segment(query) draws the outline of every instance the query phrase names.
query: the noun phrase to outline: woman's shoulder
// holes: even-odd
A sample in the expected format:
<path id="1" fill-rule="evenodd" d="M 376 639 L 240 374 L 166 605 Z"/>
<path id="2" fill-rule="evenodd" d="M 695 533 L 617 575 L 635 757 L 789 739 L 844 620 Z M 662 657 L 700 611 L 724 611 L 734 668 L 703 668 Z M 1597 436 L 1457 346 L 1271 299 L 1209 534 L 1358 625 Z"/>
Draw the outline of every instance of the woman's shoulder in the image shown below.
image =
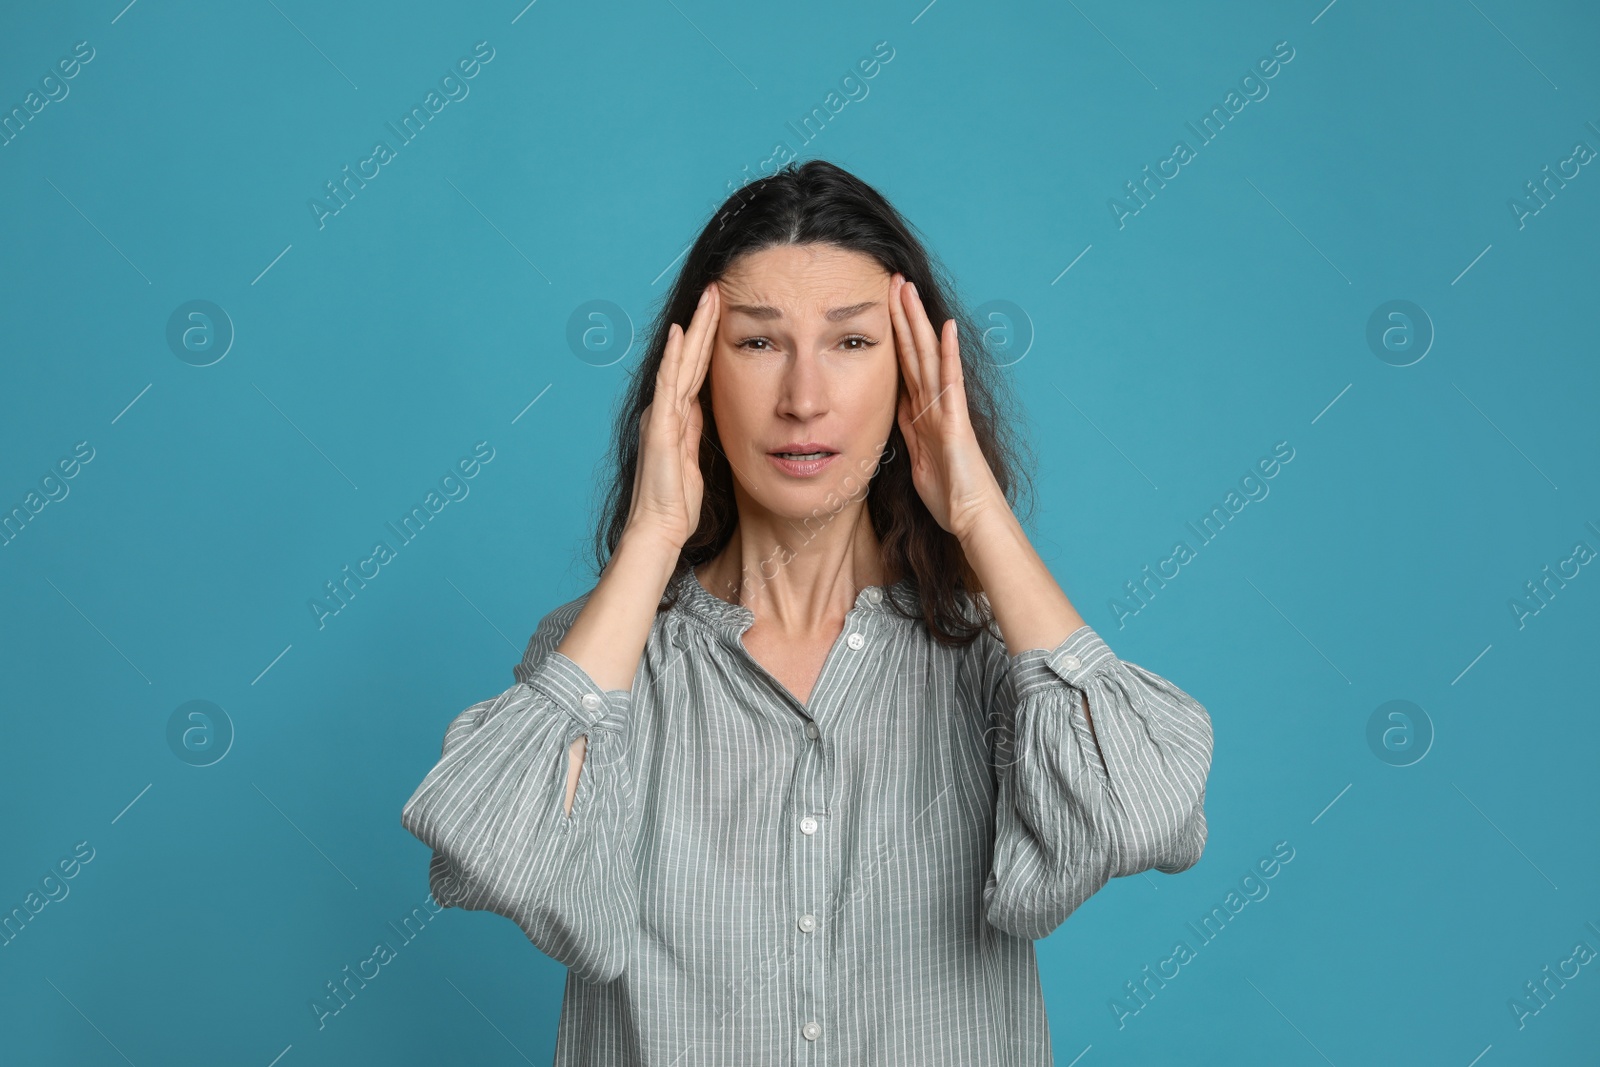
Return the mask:
<path id="1" fill-rule="evenodd" d="M 973 671 L 983 675 L 1004 667 L 1005 641 L 992 612 L 986 593 L 957 588 L 954 592 L 954 613 L 943 613 L 944 637 L 936 636 L 923 611 L 922 597 L 916 587 L 908 581 L 894 583 L 890 595 L 899 607 L 889 613 L 916 632 L 919 645 L 950 661 L 958 673 Z"/>
<path id="2" fill-rule="evenodd" d="M 591 586 L 572 598 L 548 608 L 541 617 L 536 630 L 546 630 L 564 635 L 574 622 L 581 611 L 594 592 L 595 586 Z"/>
<path id="3" fill-rule="evenodd" d="M 561 642 L 594 591 L 593 585 L 575 597 L 547 609 L 541 617 L 526 645 L 522 658 L 514 669 L 514 676 L 517 682 L 527 682 L 542 659 Z"/>
<path id="4" fill-rule="evenodd" d="M 531 637 L 527 641 L 523 655 L 513 671 L 517 682 L 527 682 L 542 659 L 562 641 L 597 588 L 597 581 L 572 598 L 548 608 L 540 618 Z M 658 611 L 652 621 L 650 639 L 652 644 L 660 640 L 663 628 L 677 612 Z M 682 581 L 680 577 L 669 584 L 669 591 L 673 586 L 682 592 Z"/>
<path id="5" fill-rule="evenodd" d="M 982 650 L 996 641 L 1004 642 L 986 592 L 957 588 L 954 597 L 960 624 L 967 628 L 982 627 L 981 631 L 968 647 Z"/>

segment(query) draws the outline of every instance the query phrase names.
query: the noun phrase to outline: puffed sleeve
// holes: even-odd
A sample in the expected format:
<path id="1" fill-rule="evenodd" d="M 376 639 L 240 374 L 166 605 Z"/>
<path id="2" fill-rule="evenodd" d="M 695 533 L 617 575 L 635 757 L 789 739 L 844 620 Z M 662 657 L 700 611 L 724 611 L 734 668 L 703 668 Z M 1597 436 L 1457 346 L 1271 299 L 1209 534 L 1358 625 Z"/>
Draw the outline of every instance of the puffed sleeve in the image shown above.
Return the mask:
<path id="1" fill-rule="evenodd" d="M 1116 656 L 1091 626 L 1083 625 L 1052 649 L 1030 649 L 1008 657 L 995 629 L 985 654 L 991 663 L 992 716 L 1004 727 L 992 733 L 997 786 L 995 852 L 984 892 L 985 918 L 998 929 L 1035 940 L 1046 936 L 1112 878 L 1154 869 L 1167 873 L 1184 871 L 1199 861 L 1207 836 L 1204 801 L 1213 743 L 1210 716 L 1201 704 L 1163 677 Z"/>
<path id="2" fill-rule="evenodd" d="M 587 594 L 545 615 L 514 672 L 516 683 L 494 698 L 476 703 L 454 717 L 444 735 L 441 757 L 403 807 L 403 827 L 434 850 L 428 874 L 433 897 L 440 905 L 491 911 L 514 920 L 533 944 L 588 983 L 610 982 L 623 972 L 637 921 L 637 888 L 630 847 L 634 808 L 627 742 L 632 706 L 631 690 L 603 690 L 576 662 L 554 650 L 586 600 Z M 570 745 L 581 734 L 589 738 L 570 817 L 564 811 Z"/>

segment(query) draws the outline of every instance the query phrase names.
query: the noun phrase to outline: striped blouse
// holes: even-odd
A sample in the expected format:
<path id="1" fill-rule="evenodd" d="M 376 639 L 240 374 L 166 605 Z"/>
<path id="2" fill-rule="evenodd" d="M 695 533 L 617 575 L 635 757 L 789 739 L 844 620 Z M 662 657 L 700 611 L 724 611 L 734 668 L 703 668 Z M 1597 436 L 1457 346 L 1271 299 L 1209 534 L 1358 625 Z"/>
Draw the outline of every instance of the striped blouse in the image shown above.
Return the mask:
<path id="1" fill-rule="evenodd" d="M 439 905 L 494 912 L 514 920 L 534 945 L 568 968 L 555 1051 L 556 1067 L 641 1065 L 1042 1067 L 1053 1058 L 1034 945 L 1110 879 L 1152 869 L 1175 874 L 1197 863 L 1208 835 L 1203 803 L 1213 744 L 1210 718 L 1200 703 L 1160 676 L 1116 656 L 1088 624 L 1052 648 L 1009 655 L 995 623 L 965 650 L 938 645 L 920 620 L 895 613 L 889 600 L 916 611 L 912 582 L 861 589 L 804 705 L 746 651 L 741 638 L 755 614 L 710 594 L 690 568 L 675 579 L 677 603 L 656 616 L 631 690 L 605 690 L 556 647 L 590 594 L 557 607 L 541 620 L 507 691 L 462 710 L 446 728 L 441 757 L 403 807 L 402 826 L 431 848 L 430 889 Z M 581 734 L 589 741 L 570 816 L 564 811 L 570 744 Z"/>

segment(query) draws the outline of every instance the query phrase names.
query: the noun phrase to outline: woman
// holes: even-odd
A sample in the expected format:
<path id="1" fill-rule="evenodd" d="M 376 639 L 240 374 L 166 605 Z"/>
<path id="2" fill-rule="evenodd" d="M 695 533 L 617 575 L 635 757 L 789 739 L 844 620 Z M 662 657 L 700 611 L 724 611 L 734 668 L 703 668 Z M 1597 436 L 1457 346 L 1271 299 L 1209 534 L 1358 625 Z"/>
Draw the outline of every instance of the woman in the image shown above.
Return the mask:
<path id="1" fill-rule="evenodd" d="M 433 849 L 429 882 L 439 904 L 501 913 L 568 970 L 556 1064 L 1044 1065 L 1053 1061 L 1033 946 L 1111 878 L 1153 869 L 1175 874 L 1198 862 L 1207 834 L 1203 803 L 1213 740 L 1206 709 L 1165 679 L 1117 657 L 1079 615 L 1030 544 L 1010 506 L 1013 457 L 991 362 L 907 224 L 874 189 L 834 165 L 815 160 L 761 179 L 737 193 L 695 242 L 619 417 L 615 480 L 596 552 L 603 569 L 593 589 L 543 617 L 507 691 L 462 711 L 447 728 L 441 758 L 403 809 L 402 825 Z"/>

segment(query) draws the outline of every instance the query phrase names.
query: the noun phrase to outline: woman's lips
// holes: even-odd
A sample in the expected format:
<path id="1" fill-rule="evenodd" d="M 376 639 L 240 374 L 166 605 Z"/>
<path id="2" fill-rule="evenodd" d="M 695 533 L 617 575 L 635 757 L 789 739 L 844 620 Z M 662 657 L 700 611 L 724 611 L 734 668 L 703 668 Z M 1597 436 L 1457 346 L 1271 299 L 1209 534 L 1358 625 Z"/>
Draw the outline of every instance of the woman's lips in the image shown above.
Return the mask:
<path id="1" fill-rule="evenodd" d="M 778 453 L 768 453 L 768 458 L 777 468 L 786 473 L 798 477 L 812 477 L 822 470 L 837 457 L 838 453 L 831 453 L 816 459 L 801 460 L 788 458 Z"/>

